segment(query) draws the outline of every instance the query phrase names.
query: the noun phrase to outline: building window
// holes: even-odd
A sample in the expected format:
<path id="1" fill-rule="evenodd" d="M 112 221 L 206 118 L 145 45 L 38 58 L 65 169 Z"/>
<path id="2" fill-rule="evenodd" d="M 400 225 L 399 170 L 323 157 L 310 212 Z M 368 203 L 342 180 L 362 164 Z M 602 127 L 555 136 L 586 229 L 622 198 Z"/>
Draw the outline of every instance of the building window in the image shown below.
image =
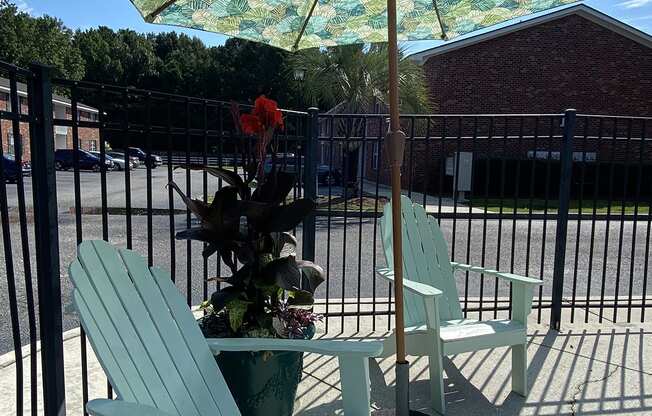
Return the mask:
<path id="1" fill-rule="evenodd" d="M 5 111 L 11 111 L 10 98 L 8 93 L 0 93 L 0 109 L 1 109 Z"/>
<path id="2" fill-rule="evenodd" d="M 374 170 L 378 170 L 379 166 L 378 167 L 379 151 L 379 143 L 377 142 L 372 144 L 372 169 Z"/>
<path id="3" fill-rule="evenodd" d="M 27 113 L 28 103 L 27 97 L 21 96 L 19 98 L 20 109 L 19 112 L 23 114 Z"/>
<path id="4" fill-rule="evenodd" d="M 8 132 L 7 139 L 7 154 L 10 155 L 14 155 L 15 153 L 15 146 L 13 132 Z"/>
<path id="5" fill-rule="evenodd" d="M 88 143 L 88 150 L 91 151 L 97 151 L 97 142 L 93 140 L 89 140 Z"/>

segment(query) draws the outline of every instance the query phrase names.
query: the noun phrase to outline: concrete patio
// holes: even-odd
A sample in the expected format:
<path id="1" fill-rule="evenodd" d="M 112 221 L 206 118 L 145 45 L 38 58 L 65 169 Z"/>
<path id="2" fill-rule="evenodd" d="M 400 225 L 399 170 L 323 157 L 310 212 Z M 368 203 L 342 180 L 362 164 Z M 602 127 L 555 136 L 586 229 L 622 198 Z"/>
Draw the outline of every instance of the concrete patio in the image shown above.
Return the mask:
<path id="1" fill-rule="evenodd" d="M 448 377 L 445 381 L 448 415 L 652 415 L 652 323 L 638 324 L 613 324 L 606 321 L 602 324 L 564 324 L 563 331 L 558 333 L 532 320 L 528 333 L 529 343 L 528 353 L 530 393 L 526 399 L 510 392 L 510 355 L 506 347 L 459 355 L 443 362 Z M 326 415 L 341 414 L 341 397 L 336 358 L 306 354 L 304 360 L 304 376 L 300 385 L 295 410 L 297 415 Z M 66 394 L 68 412 L 79 414 L 81 399 L 81 368 L 79 330 L 66 332 L 65 347 Z M 394 358 L 372 360 L 370 365 L 373 409 L 394 409 Z M 430 401 L 427 382 L 427 358 L 411 357 L 411 408 L 432 414 L 428 408 Z M 360 331 L 339 333 L 340 318 L 330 320 L 328 337 L 336 336 L 354 339 L 383 338 L 386 324 L 378 325 L 379 331 L 371 331 L 371 318 L 363 317 L 360 321 Z M 10 398 L 15 396 L 15 365 L 12 352 L 0 358 L 0 396 Z M 89 346 L 88 369 L 89 398 L 106 397 L 106 380 Z M 0 415 L 15 415 L 14 400 L 3 400 L 0 404 Z M 24 357 L 25 382 L 29 387 L 29 348 Z M 357 317 L 348 317 L 344 327 L 355 328 Z M 25 390 L 25 411 L 29 412 L 29 391 Z M 543 322 L 548 321 L 544 313 Z M 378 415 L 389 413 L 378 411 Z"/>

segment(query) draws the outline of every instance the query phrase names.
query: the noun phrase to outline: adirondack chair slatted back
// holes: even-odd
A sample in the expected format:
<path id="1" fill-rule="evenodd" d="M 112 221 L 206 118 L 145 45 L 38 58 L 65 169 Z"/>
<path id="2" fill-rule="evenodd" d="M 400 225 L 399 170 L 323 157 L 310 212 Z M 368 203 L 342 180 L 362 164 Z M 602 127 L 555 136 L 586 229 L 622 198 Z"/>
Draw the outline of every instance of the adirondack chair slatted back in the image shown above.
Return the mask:
<path id="1" fill-rule="evenodd" d="M 69 265 L 69 273 L 75 286 L 73 297 L 83 327 L 103 368 L 119 399 L 156 407 L 171 414 L 200 416 L 217 415 L 227 416 L 239 415 L 239 411 L 208 347 L 188 307 L 167 274 L 157 269 L 149 269 L 142 257 L 129 250 L 117 250 L 104 241 L 85 241 L 78 246 L 78 259 Z"/>
<path id="2" fill-rule="evenodd" d="M 401 201 L 402 211 L 403 261 L 404 277 L 422 283 L 428 284 L 440 289 L 443 293 L 439 300 L 439 311 L 441 320 L 462 319 L 462 313 L 452 268 L 450 262 L 446 242 L 436 220 L 427 214 L 423 207 L 418 204 L 413 204 L 409 198 L 402 196 Z M 404 304 L 406 325 L 416 325 L 425 323 L 425 312 L 422 300 L 415 295 L 405 291 L 405 300 Z M 381 231 L 386 261 L 389 267 L 393 267 L 392 215 L 390 202 L 385 205 L 383 216 L 381 220 Z"/>

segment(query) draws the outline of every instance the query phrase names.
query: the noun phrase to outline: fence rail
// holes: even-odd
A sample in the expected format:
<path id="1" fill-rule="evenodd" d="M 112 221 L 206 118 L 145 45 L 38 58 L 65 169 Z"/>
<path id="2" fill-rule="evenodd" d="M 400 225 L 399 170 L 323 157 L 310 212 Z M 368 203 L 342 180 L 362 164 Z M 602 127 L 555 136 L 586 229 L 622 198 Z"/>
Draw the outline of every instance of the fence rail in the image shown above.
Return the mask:
<path id="1" fill-rule="evenodd" d="M 202 243 L 175 241 L 175 233 L 194 223 L 189 211 L 166 185 L 174 179 L 188 196 L 207 199 L 223 185 L 220 179 L 186 168 L 191 164 L 209 164 L 240 170 L 250 159 L 253 142 L 237 133 L 230 103 L 102 84 L 54 79 L 41 67 L 22 69 L 0 62 L 0 76 L 10 79 L 9 104 L 0 108 L 0 156 L 12 156 L 0 168 L 0 210 L 4 268 L 0 268 L 11 330 L 0 334 L 1 354 L 14 350 L 16 361 L 16 414 L 36 413 L 42 387 L 46 414 L 55 414 L 64 402 L 61 334 L 80 325 L 74 315 L 67 312 L 72 288 L 64 268 L 76 255 L 76 245 L 85 239 L 102 239 L 140 251 L 150 263 L 167 269 L 190 305 L 205 300 L 216 285 L 208 279 L 228 272 L 217 256 L 202 259 Z M 535 295 L 534 310 L 541 322 L 542 310 L 550 309 L 554 328 L 565 322 L 611 320 L 625 322 L 648 320 L 652 299 L 648 294 L 650 253 L 652 189 L 652 118 L 585 115 L 568 111 L 563 114 L 405 115 L 400 119 L 407 136 L 402 185 L 406 195 L 425 206 L 428 213 L 437 218 L 448 241 L 452 259 L 541 278 L 545 283 Z M 375 329 L 391 328 L 393 309 L 391 286 L 377 282 L 374 269 L 385 264 L 377 222 L 390 193 L 383 144 L 387 115 L 321 114 L 314 108 L 306 112 L 284 111 L 286 129 L 273 139 L 284 169 L 295 171 L 300 179 L 291 196 L 315 198 L 319 208 L 295 232 L 305 257 L 323 265 L 328 279 L 316 294 L 318 309 L 326 314 L 326 331 L 336 333 L 352 323 L 344 318 L 354 316 L 357 330 L 367 318 Z M 457 285 L 465 315 L 482 318 L 509 316 L 511 288 L 486 275 L 469 285 L 469 273 L 458 274 Z M 75 151 L 72 164 L 55 173 L 54 148 L 97 150 L 104 160 L 110 145 L 113 149 L 142 148 L 147 158 L 158 154 L 164 163 L 119 172 L 101 168 L 94 173 Z M 82 330 L 80 338 L 82 403 L 89 400 L 88 347 Z M 34 352 L 40 339 L 44 386 L 38 386 L 39 361 L 34 353 L 25 362 L 21 347 L 28 344 Z M 32 160 L 32 177 L 22 175 L 22 161 Z M 28 88 L 27 103 L 19 100 L 19 88 Z M 59 96 L 54 104 L 49 97 L 55 91 Z M 114 394 L 107 381 L 106 395 Z"/>

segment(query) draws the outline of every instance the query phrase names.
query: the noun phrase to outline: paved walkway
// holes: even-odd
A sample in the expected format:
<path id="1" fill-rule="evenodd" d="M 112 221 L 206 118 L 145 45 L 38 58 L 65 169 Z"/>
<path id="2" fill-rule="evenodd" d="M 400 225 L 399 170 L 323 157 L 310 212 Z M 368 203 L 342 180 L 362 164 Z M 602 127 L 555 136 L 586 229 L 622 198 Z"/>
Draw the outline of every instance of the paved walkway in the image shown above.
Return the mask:
<path id="1" fill-rule="evenodd" d="M 458 355 L 444 361 L 447 377 L 445 381 L 448 415 L 651 415 L 652 408 L 652 324 L 565 324 L 562 332 L 551 331 L 545 326 L 532 323 L 528 332 L 529 382 L 531 389 L 527 399 L 510 392 L 510 355 L 506 347 Z M 341 395 L 336 359 L 307 353 L 304 360 L 304 376 L 300 385 L 295 409 L 297 415 L 328 415 L 341 414 Z M 65 348 L 66 389 L 68 414 L 80 414 L 81 398 L 81 381 L 80 342 L 77 329 L 66 334 Z M 375 409 L 392 409 L 394 405 L 394 360 L 390 358 L 371 361 L 372 404 Z M 426 358 L 411 357 L 411 408 L 430 414 Z M 0 415 L 15 415 L 15 366 L 9 354 L 0 358 Z M 89 398 L 101 397 L 106 394 L 106 380 L 89 347 Z M 371 331 L 371 318 L 362 318 L 359 332 L 338 335 L 353 338 L 381 338 L 387 334 Z M 29 386 L 29 359 L 25 358 L 26 385 Z M 25 415 L 29 413 L 29 392 L 25 391 L 26 404 Z M 339 319 L 331 322 L 331 331 L 338 332 L 334 326 Z M 346 327 L 355 327 L 355 322 L 349 322 Z M 394 414 L 379 411 L 377 415 Z"/>
<path id="2" fill-rule="evenodd" d="M 426 212 L 431 213 L 431 214 L 440 212 L 440 203 L 439 196 L 437 196 L 426 194 L 425 205 Z M 449 197 L 441 197 L 441 213 L 452 213 L 455 209 L 455 201 Z M 391 199 L 391 187 L 382 184 L 378 184 L 378 190 L 379 196 Z M 423 205 L 424 195 L 422 192 L 413 191 L 411 194 L 411 199 L 415 202 Z M 368 180 L 364 180 L 364 191 L 370 193 L 375 193 L 376 183 Z M 458 200 L 457 205 L 457 213 L 468 213 L 469 209 L 468 205 L 463 204 L 463 201 Z M 483 213 L 485 212 L 483 208 L 471 207 L 470 213 Z M 407 195 L 407 190 L 403 189 L 402 193 Z"/>

